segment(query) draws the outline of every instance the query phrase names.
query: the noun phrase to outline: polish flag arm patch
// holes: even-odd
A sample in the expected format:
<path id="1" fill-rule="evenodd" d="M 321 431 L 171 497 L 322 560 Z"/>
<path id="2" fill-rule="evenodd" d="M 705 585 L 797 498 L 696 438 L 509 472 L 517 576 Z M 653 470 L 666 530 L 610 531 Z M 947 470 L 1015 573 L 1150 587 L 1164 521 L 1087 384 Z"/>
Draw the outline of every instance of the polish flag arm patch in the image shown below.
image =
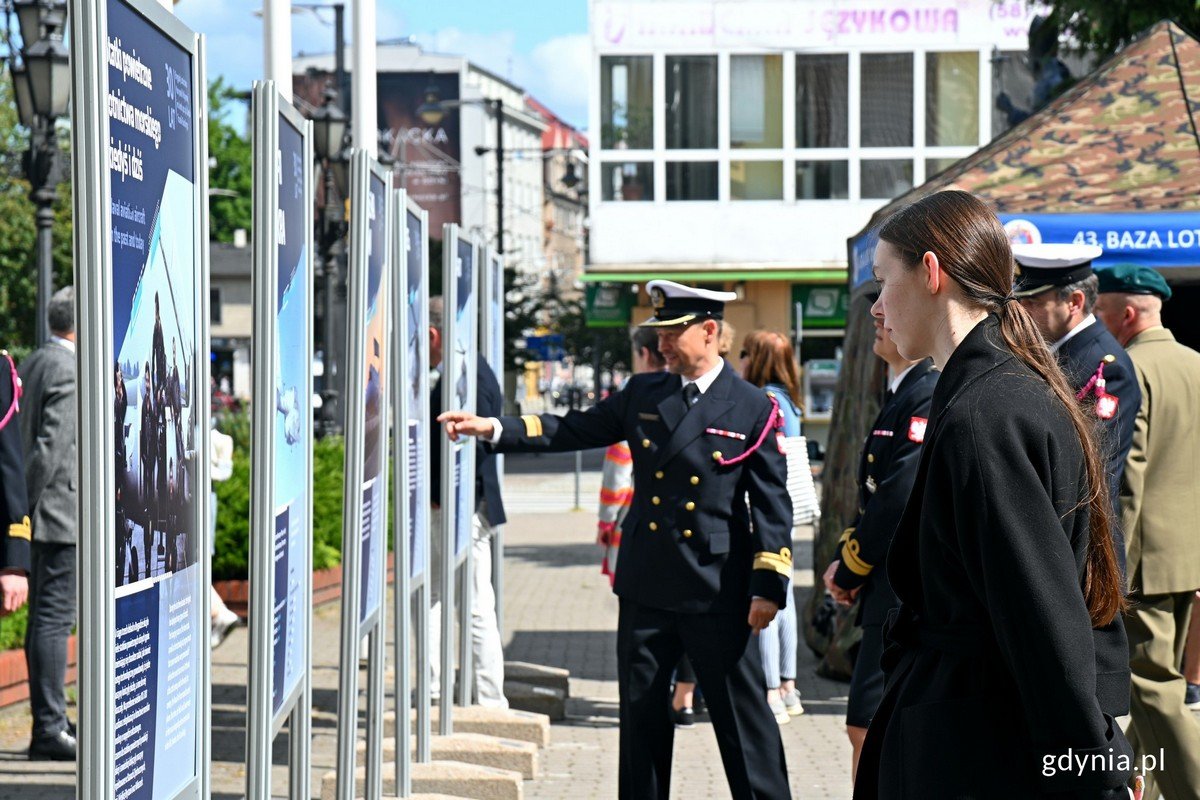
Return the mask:
<path id="1" fill-rule="evenodd" d="M 1111 420 L 1117 413 L 1119 402 L 1117 397 L 1106 393 L 1098 394 L 1095 405 L 1095 410 L 1098 417 L 1104 420 Z"/>
<path id="2" fill-rule="evenodd" d="M 923 443 L 928 423 L 928 419 L 914 416 L 910 420 L 908 431 L 908 439 L 915 443 Z"/>

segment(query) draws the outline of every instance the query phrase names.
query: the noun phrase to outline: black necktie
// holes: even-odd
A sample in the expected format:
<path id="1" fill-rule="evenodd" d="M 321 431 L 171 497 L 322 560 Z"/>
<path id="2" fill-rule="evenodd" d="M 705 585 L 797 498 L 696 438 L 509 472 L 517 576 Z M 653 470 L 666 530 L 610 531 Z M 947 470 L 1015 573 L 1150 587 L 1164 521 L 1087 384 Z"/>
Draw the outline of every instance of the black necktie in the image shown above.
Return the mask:
<path id="1" fill-rule="evenodd" d="M 695 381 L 687 384 L 682 388 L 685 405 L 689 408 L 699 400 L 701 393 L 699 388 Z"/>
<path id="2" fill-rule="evenodd" d="M 893 398 L 895 393 L 892 389 L 888 389 L 885 393 L 884 398 L 884 404 L 887 404 Z"/>

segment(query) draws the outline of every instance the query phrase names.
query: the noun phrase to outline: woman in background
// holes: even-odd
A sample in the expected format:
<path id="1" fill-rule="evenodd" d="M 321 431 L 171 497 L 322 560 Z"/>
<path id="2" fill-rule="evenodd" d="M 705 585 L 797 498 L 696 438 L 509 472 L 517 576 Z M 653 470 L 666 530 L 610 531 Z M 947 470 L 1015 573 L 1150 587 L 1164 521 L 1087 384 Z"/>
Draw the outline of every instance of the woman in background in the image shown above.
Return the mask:
<path id="1" fill-rule="evenodd" d="M 778 404 L 783 424 L 779 434 L 789 437 L 801 435 L 800 381 L 792 346 L 787 337 L 775 332 L 760 330 L 747 335 L 740 355 L 742 376 L 747 381 L 761 388 Z M 795 602 L 791 599 L 758 636 L 766 683 L 767 701 L 779 725 L 790 723 L 790 718 L 804 713 L 799 693 L 795 687 L 797 668 L 798 627 Z M 790 599 L 793 587 L 790 578 L 787 592 Z"/>

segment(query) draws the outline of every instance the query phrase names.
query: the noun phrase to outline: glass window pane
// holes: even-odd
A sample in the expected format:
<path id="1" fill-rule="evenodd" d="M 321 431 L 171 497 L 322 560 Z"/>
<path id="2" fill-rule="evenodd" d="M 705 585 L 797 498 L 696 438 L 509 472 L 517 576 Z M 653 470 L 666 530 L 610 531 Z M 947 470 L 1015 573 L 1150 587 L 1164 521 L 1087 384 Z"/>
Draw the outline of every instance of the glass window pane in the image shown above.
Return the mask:
<path id="1" fill-rule="evenodd" d="M 911 160 L 862 160 L 861 165 L 861 197 L 865 199 L 892 199 L 913 188 L 913 164 Z"/>
<path id="2" fill-rule="evenodd" d="M 652 56 L 606 56 L 601 58 L 601 116 L 601 146 L 605 149 L 650 149 L 653 143 Z"/>
<path id="3" fill-rule="evenodd" d="M 942 171 L 957 163 L 961 159 L 954 157 L 947 157 L 945 158 L 932 158 L 926 159 L 926 178 L 927 180 Z"/>
<path id="4" fill-rule="evenodd" d="M 782 148 L 782 55 L 735 55 L 730 58 L 730 138 L 732 148 Z"/>
<path id="5" fill-rule="evenodd" d="M 827 199 L 849 199 L 848 182 L 848 161 L 796 161 L 796 192 L 798 200 Z"/>
<path id="6" fill-rule="evenodd" d="M 978 52 L 957 52 L 953 53 L 926 53 L 926 144 L 932 146 L 977 146 L 979 142 L 979 110 L 980 94 Z"/>
<path id="7" fill-rule="evenodd" d="M 783 165 L 781 161 L 732 161 L 730 165 L 731 200 L 783 200 Z"/>
<path id="8" fill-rule="evenodd" d="M 650 201 L 654 200 L 653 179 L 653 164 L 648 162 L 629 162 L 619 163 L 604 162 L 600 168 L 602 185 L 602 200 L 607 201 Z"/>
<path id="9" fill-rule="evenodd" d="M 845 147 L 849 146 L 848 131 L 848 56 L 844 54 L 797 55 L 796 67 L 796 146 L 804 148 L 831 147 Z"/>
<path id="10" fill-rule="evenodd" d="M 865 147 L 896 147 L 913 146 L 913 55 L 909 53 L 889 53 L 885 54 L 862 54 L 861 59 L 861 90 L 860 95 L 861 145 Z"/>
<path id="11" fill-rule="evenodd" d="M 717 56 L 676 56 L 666 58 L 666 146 L 671 149 L 716 149 L 717 143 Z"/>
<path id="12" fill-rule="evenodd" d="M 718 199 L 718 170 L 716 162 L 667 162 L 666 167 L 666 200 L 673 201 L 714 200 Z"/>

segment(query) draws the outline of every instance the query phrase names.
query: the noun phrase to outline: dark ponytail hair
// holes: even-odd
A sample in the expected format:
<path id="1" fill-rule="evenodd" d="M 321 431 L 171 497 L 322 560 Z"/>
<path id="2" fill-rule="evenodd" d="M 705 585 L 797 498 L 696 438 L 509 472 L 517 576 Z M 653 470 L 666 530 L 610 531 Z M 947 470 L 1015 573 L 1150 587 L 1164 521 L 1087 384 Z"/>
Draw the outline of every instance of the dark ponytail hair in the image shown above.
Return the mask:
<path id="1" fill-rule="evenodd" d="M 934 252 L 942 269 L 956 281 L 968 302 L 999 316 L 1002 337 L 1015 356 L 1043 379 L 1068 413 L 1082 446 L 1088 481 L 1088 504 L 1090 532 L 1084 576 L 1084 596 L 1094 627 L 1107 626 L 1126 605 L 1111 534 L 1112 519 L 1108 486 L 1092 423 L 1080 407 L 1063 374 L 1034 322 L 1012 295 L 1014 264 L 1008 239 L 998 219 L 983 202 L 965 191 L 949 190 L 931 194 L 893 214 L 881 228 L 878 237 L 898 249 L 909 269 L 917 268 L 926 252 Z"/>

